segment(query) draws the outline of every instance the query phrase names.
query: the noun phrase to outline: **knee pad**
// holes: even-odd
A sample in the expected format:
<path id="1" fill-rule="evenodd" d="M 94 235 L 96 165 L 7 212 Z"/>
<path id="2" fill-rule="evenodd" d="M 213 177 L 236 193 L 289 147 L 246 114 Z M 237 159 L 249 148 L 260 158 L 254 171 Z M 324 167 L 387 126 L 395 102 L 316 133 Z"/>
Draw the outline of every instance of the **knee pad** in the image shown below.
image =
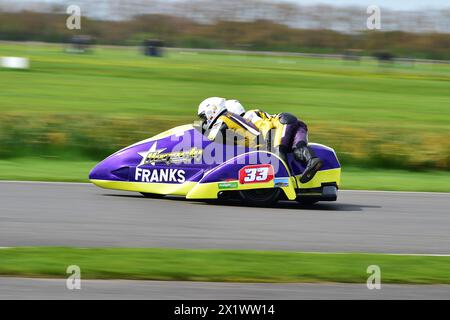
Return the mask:
<path id="1" fill-rule="evenodd" d="M 288 124 L 292 124 L 299 120 L 297 118 L 297 117 L 289 113 L 281 113 L 279 116 L 279 120 L 281 124 L 285 125 Z"/>

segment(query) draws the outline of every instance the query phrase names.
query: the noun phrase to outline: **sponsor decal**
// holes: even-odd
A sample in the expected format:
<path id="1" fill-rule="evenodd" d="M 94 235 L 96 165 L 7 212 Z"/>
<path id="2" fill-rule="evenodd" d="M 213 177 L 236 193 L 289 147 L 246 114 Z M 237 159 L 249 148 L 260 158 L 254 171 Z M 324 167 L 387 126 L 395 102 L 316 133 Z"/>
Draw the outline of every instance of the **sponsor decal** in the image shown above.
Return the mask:
<path id="1" fill-rule="evenodd" d="M 238 183 L 236 182 L 221 182 L 223 183 L 219 183 L 218 187 L 220 188 L 218 189 L 231 189 L 238 188 Z"/>
<path id="2" fill-rule="evenodd" d="M 239 180 L 240 184 L 261 183 L 272 181 L 274 178 L 274 170 L 272 165 L 268 164 L 264 164 L 260 165 L 254 165 L 246 166 L 239 171 Z"/>
<path id="3" fill-rule="evenodd" d="M 135 181 L 153 183 L 184 183 L 186 180 L 186 171 L 179 169 L 171 169 L 167 168 L 159 169 L 146 169 L 137 167 L 135 171 L 134 179 Z"/>
<path id="4" fill-rule="evenodd" d="M 149 154 L 154 153 L 158 153 L 158 154 L 166 150 L 166 148 L 158 149 L 157 148 L 157 142 L 155 142 L 150 148 L 149 150 L 141 152 L 138 152 L 138 153 L 142 158 L 142 159 L 139 165 L 145 164 L 146 162 L 146 160 Z M 149 163 L 153 165 L 156 163 Z"/>
<path id="5" fill-rule="evenodd" d="M 166 153 L 162 153 L 157 151 L 149 152 L 145 159 L 144 163 L 148 163 L 153 164 L 157 163 L 174 164 L 185 163 L 189 162 L 193 159 L 199 161 L 204 151 L 195 147 L 188 151 L 182 151 Z"/>
<path id="6" fill-rule="evenodd" d="M 274 181 L 274 187 L 278 188 L 281 187 L 288 187 L 289 185 L 289 178 L 275 178 Z"/>

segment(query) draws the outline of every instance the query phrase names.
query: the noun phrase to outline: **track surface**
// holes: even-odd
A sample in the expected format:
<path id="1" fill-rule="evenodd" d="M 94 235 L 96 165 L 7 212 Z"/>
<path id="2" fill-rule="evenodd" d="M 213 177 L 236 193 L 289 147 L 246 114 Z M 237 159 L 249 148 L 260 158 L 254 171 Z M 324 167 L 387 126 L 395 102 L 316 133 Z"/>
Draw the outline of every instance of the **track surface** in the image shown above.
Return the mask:
<path id="1" fill-rule="evenodd" d="M 0 278 L 0 299 L 149 299 L 169 299 L 173 300 L 198 299 L 202 300 L 221 299 L 248 299 L 272 300 L 281 299 L 300 300 L 309 299 L 450 299 L 450 285 L 436 285 L 432 286 L 426 285 L 382 285 L 381 290 L 370 290 L 363 284 L 247 284 L 225 283 L 185 282 L 137 281 L 115 281 L 93 280 L 82 280 L 81 290 L 68 290 L 64 279 L 38 279 Z"/>
<path id="2" fill-rule="evenodd" d="M 341 191 L 338 202 L 306 206 L 285 202 L 274 208 L 249 208 L 241 206 L 214 206 L 203 203 L 177 199 L 146 199 L 137 194 L 99 189 L 89 184 L 61 184 L 0 182 L 0 247 L 17 246 L 141 247 L 212 248 L 282 250 L 338 252 L 361 252 L 450 254 L 450 194 L 402 193 Z"/>

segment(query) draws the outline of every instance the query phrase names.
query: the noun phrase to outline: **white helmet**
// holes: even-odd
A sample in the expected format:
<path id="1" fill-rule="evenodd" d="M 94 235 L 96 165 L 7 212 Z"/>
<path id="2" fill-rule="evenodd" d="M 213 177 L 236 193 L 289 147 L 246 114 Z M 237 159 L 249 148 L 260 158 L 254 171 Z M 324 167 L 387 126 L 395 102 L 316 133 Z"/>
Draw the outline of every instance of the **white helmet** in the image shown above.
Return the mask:
<path id="1" fill-rule="evenodd" d="M 246 112 L 244 107 L 242 105 L 238 100 L 227 100 L 225 103 L 226 109 L 230 112 L 242 116 Z"/>
<path id="2" fill-rule="evenodd" d="M 203 102 L 201 102 L 198 108 L 198 116 L 203 120 L 208 122 L 209 123 L 214 120 L 217 116 L 225 110 L 226 110 L 225 103 L 226 100 L 224 98 L 216 97 L 206 98 Z"/>

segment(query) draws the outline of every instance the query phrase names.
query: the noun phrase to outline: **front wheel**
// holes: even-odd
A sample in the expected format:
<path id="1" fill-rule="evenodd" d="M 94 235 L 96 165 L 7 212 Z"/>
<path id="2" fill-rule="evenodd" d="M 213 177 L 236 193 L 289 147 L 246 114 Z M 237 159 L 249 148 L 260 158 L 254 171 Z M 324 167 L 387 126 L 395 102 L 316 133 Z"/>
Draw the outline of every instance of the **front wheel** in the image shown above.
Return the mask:
<path id="1" fill-rule="evenodd" d="M 251 206 L 271 206 L 275 204 L 280 197 L 281 191 L 279 188 L 273 189 L 275 188 L 268 188 L 266 189 L 257 189 L 238 191 L 241 197 L 245 203 Z"/>

